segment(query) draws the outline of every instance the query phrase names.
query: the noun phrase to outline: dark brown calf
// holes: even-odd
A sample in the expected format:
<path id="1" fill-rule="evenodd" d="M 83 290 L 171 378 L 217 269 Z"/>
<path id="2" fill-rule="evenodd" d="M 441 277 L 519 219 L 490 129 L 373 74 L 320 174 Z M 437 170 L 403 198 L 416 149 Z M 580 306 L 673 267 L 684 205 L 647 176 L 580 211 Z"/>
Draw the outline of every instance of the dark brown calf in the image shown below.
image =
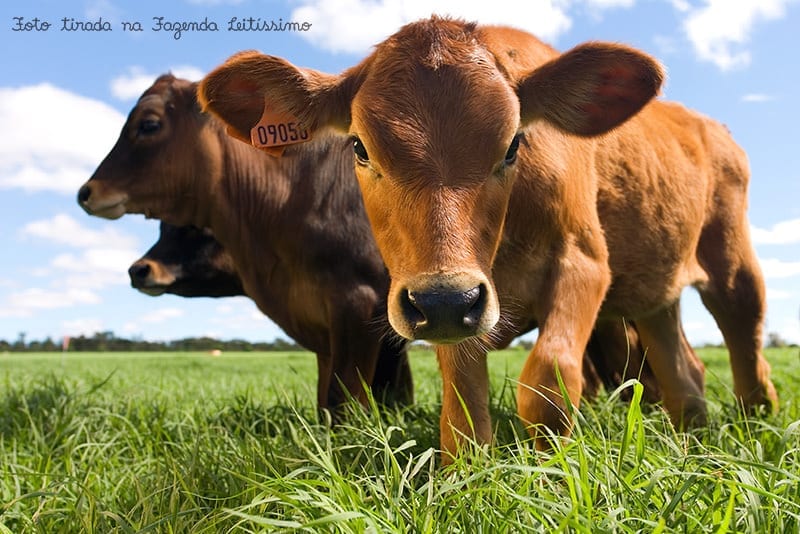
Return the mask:
<path id="1" fill-rule="evenodd" d="M 189 226 L 175 226 L 161 221 L 159 239 L 141 258 L 133 263 L 128 270 L 132 286 L 142 292 L 154 296 L 167 293 L 185 297 L 221 297 L 245 295 L 241 280 L 235 270 L 233 259 L 214 237 L 210 230 Z"/>
<path id="2" fill-rule="evenodd" d="M 693 284 L 718 323 L 730 352 L 737 401 L 748 407 L 778 405 L 761 348 L 765 285 L 750 242 L 746 217 L 747 159 L 722 125 L 675 104 L 653 100 L 664 78 L 660 65 L 641 52 L 616 44 L 588 43 L 561 54 L 522 31 L 433 17 L 407 26 L 382 43 L 363 62 L 337 76 L 297 67 L 282 59 L 247 51 L 235 56 L 204 79 L 200 89 L 201 103 L 228 123 L 234 135 L 247 140 L 266 102 L 313 131 L 331 126 L 348 133 L 352 138 L 356 172 L 374 234 L 392 278 L 387 307 L 391 324 L 403 337 L 435 341 L 444 383 L 441 435 L 443 450 L 454 454 L 464 435 L 487 443 L 491 438 L 485 349 L 503 344 L 533 322 L 539 325 L 539 336 L 519 379 L 518 412 L 544 447 L 540 426 L 566 434 L 571 426 L 565 405 L 578 403 L 581 393 L 581 358 L 596 320 L 633 319 L 674 423 L 701 423 L 706 419 L 702 371 L 682 333 L 678 301 L 683 287 Z M 569 398 L 562 398 L 556 373 L 566 386 Z"/>
<path id="3" fill-rule="evenodd" d="M 220 297 L 245 296 L 242 284 L 231 257 L 209 230 L 190 226 L 178 227 L 161 221 L 159 239 L 141 258 L 132 264 L 128 271 L 133 287 L 147 294 L 155 296 L 167 293 L 187 297 Z M 413 386 L 410 367 L 406 351 L 386 343 L 382 343 L 371 386 L 374 397 L 381 402 L 409 404 L 413 401 Z"/>
<path id="4" fill-rule="evenodd" d="M 386 321 L 385 301 L 389 278 L 372 236 L 356 182 L 339 177 L 352 174 L 352 159 L 346 138 L 320 135 L 314 142 L 287 150 L 280 161 L 229 137 L 220 122 L 201 112 L 196 101 L 196 84 L 163 75 L 145 92 L 131 112 L 115 146 L 78 194 L 78 202 L 88 213 L 112 219 L 127 213 L 141 213 L 178 226 L 190 225 L 210 229 L 232 259 L 244 291 L 261 310 L 301 345 L 316 353 L 319 368 L 318 403 L 320 407 L 337 407 L 349 395 L 365 401 L 362 381 L 372 383 L 379 359 L 396 363 L 387 371 L 404 370 L 406 380 L 399 384 L 406 401 L 411 401 L 411 377 L 404 344 L 391 334 Z"/>

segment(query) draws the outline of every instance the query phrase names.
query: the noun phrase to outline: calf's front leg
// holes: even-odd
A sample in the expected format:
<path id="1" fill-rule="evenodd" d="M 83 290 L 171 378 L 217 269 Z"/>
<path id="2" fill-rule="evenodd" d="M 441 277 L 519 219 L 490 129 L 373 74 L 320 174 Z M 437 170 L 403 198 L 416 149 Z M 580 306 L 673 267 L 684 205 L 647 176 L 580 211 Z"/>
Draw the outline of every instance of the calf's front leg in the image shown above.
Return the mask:
<path id="1" fill-rule="evenodd" d="M 487 352 L 475 343 L 466 342 L 456 345 L 438 345 L 436 350 L 443 381 L 443 403 L 440 420 L 440 444 L 442 451 L 442 463 L 448 465 L 470 439 L 482 444 L 491 442 L 492 436 L 491 420 L 488 407 L 489 395 L 487 360 Z"/>
<path id="2" fill-rule="evenodd" d="M 550 290 L 542 296 L 539 306 L 539 336 L 523 367 L 517 390 L 517 406 L 519 415 L 536 441 L 536 448 L 548 449 L 551 445 L 544 427 L 557 434 L 568 435 L 573 427 L 568 406 L 579 406 L 582 389 L 582 371 L 583 355 L 600 307 L 610 282 L 610 272 L 605 262 L 582 254 L 576 248 L 571 255 L 563 257 L 556 265 L 552 274 Z M 563 398 L 559 377 L 569 398 Z"/>

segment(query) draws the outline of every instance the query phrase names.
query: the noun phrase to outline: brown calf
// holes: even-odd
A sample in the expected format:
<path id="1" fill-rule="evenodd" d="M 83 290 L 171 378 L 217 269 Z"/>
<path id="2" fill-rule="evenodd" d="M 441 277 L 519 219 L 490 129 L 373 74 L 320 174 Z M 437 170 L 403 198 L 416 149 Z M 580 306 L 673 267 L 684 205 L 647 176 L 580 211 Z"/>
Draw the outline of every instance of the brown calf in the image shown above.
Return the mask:
<path id="1" fill-rule="evenodd" d="M 261 310 L 301 345 L 316 353 L 319 371 L 317 400 L 320 407 L 337 407 L 350 395 L 364 401 L 366 396 L 360 381 L 371 383 L 382 351 L 406 377 L 397 384 L 408 402 L 411 398 L 411 379 L 404 343 L 387 334 L 385 299 L 389 280 L 366 219 L 357 184 L 351 179 L 339 179 L 343 175 L 352 175 L 352 160 L 346 138 L 320 135 L 314 142 L 290 149 L 279 161 L 229 137 L 220 122 L 201 112 L 196 100 L 196 84 L 163 75 L 145 92 L 131 112 L 117 142 L 90 179 L 78 192 L 78 202 L 90 214 L 113 219 L 128 213 L 142 213 L 174 225 L 209 228 L 231 256 L 245 292 Z"/>
<path id="2" fill-rule="evenodd" d="M 346 354 L 334 354 L 335 364 L 329 363 L 316 339 L 320 325 L 309 322 L 308 302 L 291 300 L 292 288 L 263 285 L 271 276 L 308 286 L 306 291 L 331 300 L 357 290 L 359 283 L 388 288 L 386 273 L 375 267 L 374 245 L 353 177 L 348 146 L 328 140 L 309 147 L 290 150 L 280 162 L 223 135 L 215 142 L 221 126 L 211 117 L 201 114 L 194 104 L 194 85 L 164 76 L 146 93 L 132 112 L 117 145 L 79 195 L 79 200 L 88 212 L 119 216 L 127 209 L 138 210 L 163 219 L 204 223 L 214 213 L 219 228 L 235 232 L 234 246 L 249 245 L 253 250 L 239 251 L 238 257 L 256 263 L 253 273 L 256 303 L 300 343 L 318 352 L 321 363 L 319 382 L 320 406 L 334 406 L 342 398 L 329 368 L 336 364 L 354 377 L 359 370 Z M 160 241 L 129 270 L 133 285 L 152 294 L 168 291 L 186 296 L 224 296 L 244 293 L 244 284 L 235 269 L 235 260 L 206 228 L 176 227 L 162 221 Z M 590 362 L 583 373 L 591 396 L 601 383 L 614 388 L 624 379 L 620 374 L 626 367 L 632 377 L 638 373 L 642 358 L 639 350 L 626 351 L 626 332 L 600 327 L 593 337 L 599 377 Z M 387 339 L 382 341 L 371 384 L 376 398 L 386 401 L 412 402 L 413 388 L 406 350 Z M 349 350 L 371 349 L 376 325 L 354 318 L 355 325 L 368 331 L 361 342 L 353 340 Z M 657 399 L 659 394 L 646 365 L 641 376 L 651 399 Z M 327 309 L 346 316 L 338 319 L 347 325 L 348 303 L 337 308 L 337 302 L 326 302 Z M 334 254 L 333 262 L 304 268 L 310 258 Z M 385 310 L 375 310 L 377 323 L 385 322 Z M 206 142 L 207 152 L 200 156 L 195 145 Z M 330 213 L 318 215 L 313 210 L 325 205 Z M 221 160 L 231 167 L 224 170 L 216 168 Z M 336 180 L 336 172 L 342 172 L 348 179 Z M 299 173 L 314 174 L 315 178 L 304 179 Z M 325 387 L 333 397 L 324 401 Z M 258 257 L 269 261 L 259 268 Z M 284 264 L 275 269 L 275 260 Z"/>
<path id="3" fill-rule="evenodd" d="M 539 336 L 520 377 L 517 411 L 545 447 L 539 425 L 566 434 L 571 427 L 564 405 L 578 403 L 581 391 L 581 357 L 595 321 L 624 317 L 634 320 L 672 420 L 677 424 L 705 421 L 702 371 L 682 333 L 678 303 L 681 289 L 693 284 L 718 323 L 730 352 L 736 398 L 746 406 L 776 406 L 777 398 L 761 348 L 765 285 L 750 242 L 746 213 L 747 158 L 723 126 L 677 104 L 653 100 L 664 78 L 660 66 L 647 55 L 617 44 L 587 43 L 561 55 L 525 32 L 434 17 L 406 26 L 378 46 L 362 63 L 336 76 L 298 67 L 282 59 L 249 51 L 236 55 L 201 82 L 200 101 L 228 123 L 233 134 L 247 140 L 266 102 L 313 130 L 332 127 L 348 132 L 353 140 L 356 172 L 372 227 L 392 279 L 388 303 L 389 322 L 403 337 L 435 341 L 444 382 L 441 438 L 444 451 L 455 452 L 463 436 L 490 441 L 486 348 L 503 344 L 532 322 L 539 325 Z M 570 398 L 560 396 L 557 372 Z"/>

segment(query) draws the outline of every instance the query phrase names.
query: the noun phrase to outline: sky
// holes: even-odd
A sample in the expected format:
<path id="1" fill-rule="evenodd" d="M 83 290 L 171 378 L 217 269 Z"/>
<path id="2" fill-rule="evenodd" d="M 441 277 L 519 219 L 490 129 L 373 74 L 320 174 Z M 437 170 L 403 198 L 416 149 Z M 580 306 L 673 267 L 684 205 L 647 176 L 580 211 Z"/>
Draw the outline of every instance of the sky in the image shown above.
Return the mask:
<path id="1" fill-rule="evenodd" d="M 76 192 L 112 147 L 128 112 L 157 75 L 168 71 L 194 81 L 239 50 L 254 49 L 287 58 L 295 64 L 336 73 L 360 61 L 374 45 L 406 23 L 436 13 L 526 29 L 562 51 L 590 39 L 623 42 L 650 53 L 665 65 L 669 75 L 661 97 L 681 102 L 724 123 L 748 154 L 752 172 L 749 213 L 753 241 L 766 279 L 768 306 L 766 330 L 794 343 L 800 342 L 800 105 L 797 98 L 800 76 L 796 54 L 797 33 L 800 28 L 800 0 L 497 0 L 475 3 L 452 0 L 162 0 L 7 1 L 0 3 L 0 284 L 0 340 L 55 338 L 111 331 L 122 337 L 164 340 L 206 335 L 227 339 L 268 340 L 287 336 L 243 297 L 221 299 L 142 295 L 130 287 L 126 269 L 157 240 L 157 222 L 132 214 L 112 222 L 87 215 L 76 205 Z M 693 344 L 721 343 L 721 334 L 691 287 L 684 292 L 682 304 L 685 332 Z M 232 17 L 235 23 L 260 23 L 280 28 L 288 21 L 306 22 L 307 31 L 230 31 Z M 195 23 L 207 31 L 180 30 L 181 23 Z M 69 30 L 104 26 L 111 31 Z"/>

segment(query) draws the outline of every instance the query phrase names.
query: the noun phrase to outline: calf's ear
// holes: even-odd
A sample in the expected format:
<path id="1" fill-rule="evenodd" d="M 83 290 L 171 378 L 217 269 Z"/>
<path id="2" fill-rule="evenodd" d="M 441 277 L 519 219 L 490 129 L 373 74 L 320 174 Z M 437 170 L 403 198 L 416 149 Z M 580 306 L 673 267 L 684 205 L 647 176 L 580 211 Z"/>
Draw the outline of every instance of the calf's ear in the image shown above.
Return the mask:
<path id="1" fill-rule="evenodd" d="M 521 108 L 521 118 L 523 125 L 535 119 L 544 119 L 566 132 L 582 136 L 592 136 L 604 133 L 621 124 L 635 114 L 658 93 L 664 79 L 663 69 L 656 60 L 637 50 L 616 44 L 593 42 L 578 46 L 536 69 L 520 81 L 517 87 Z"/>
<path id="2" fill-rule="evenodd" d="M 350 86 L 343 77 L 297 67 L 283 59 L 253 51 L 246 51 L 233 56 L 206 76 L 198 86 L 198 99 L 203 109 L 216 115 L 227 124 L 229 134 L 249 143 L 251 130 L 259 121 L 265 109 L 265 103 L 277 112 L 293 116 L 309 131 L 328 126 L 346 129 L 349 122 L 349 99 L 345 89 Z"/>

